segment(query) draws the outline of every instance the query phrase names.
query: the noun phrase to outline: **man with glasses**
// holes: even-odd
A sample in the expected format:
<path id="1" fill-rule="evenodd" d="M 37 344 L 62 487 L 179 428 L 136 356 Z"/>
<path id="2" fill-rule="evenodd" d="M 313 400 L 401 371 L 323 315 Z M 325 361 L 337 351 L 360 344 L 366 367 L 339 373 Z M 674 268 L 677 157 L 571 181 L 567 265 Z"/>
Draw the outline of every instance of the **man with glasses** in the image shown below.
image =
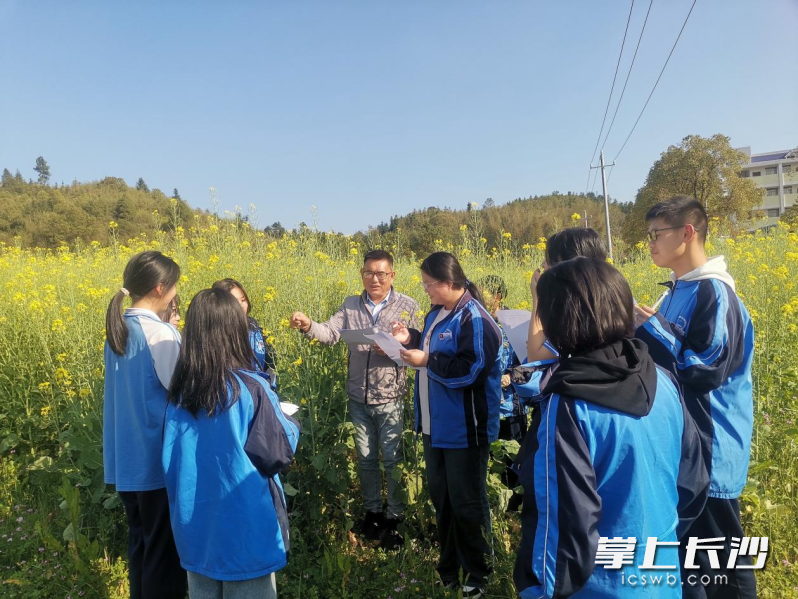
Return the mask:
<path id="1" fill-rule="evenodd" d="M 369 345 L 349 346 L 347 388 L 350 416 L 355 428 L 355 437 L 362 494 L 366 513 L 357 527 L 362 535 L 370 541 L 379 541 L 382 548 L 396 549 L 404 542 L 397 528 L 404 511 L 402 491 L 392 472 L 402 458 L 403 402 L 406 386 L 406 372 L 379 349 Z M 301 312 L 294 312 L 290 321 L 292 328 L 299 329 L 307 338 L 331 345 L 340 341 L 340 329 L 363 329 L 376 327 L 390 334 L 392 323 L 402 321 L 409 327 L 418 328 L 419 303 L 393 289 L 394 275 L 392 254 L 382 250 L 371 250 L 365 256 L 361 274 L 364 290 L 360 295 L 347 297 L 332 317 L 325 322 L 315 322 Z M 379 459 L 381 450 L 387 488 L 387 518 L 383 515 L 382 480 Z"/>
<path id="2" fill-rule="evenodd" d="M 754 334 L 752 322 L 746 309 L 735 292 L 735 282 L 729 274 L 723 256 L 707 258 L 704 245 L 707 233 L 708 219 L 701 202 L 686 196 L 677 196 L 653 206 L 647 215 L 650 254 L 656 266 L 672 269 L 671 280 L 666 283 L 667 291 L 659 311 L 636 305 L 637 337 L 645 341 L 655 362 L 670 372 L 679 384 L 687 409 L 697 425 L 702 441 L 702 457 L 710 476 L 709 496 L 703 511 L 685 534 L 681 542 L 682 580 L 699 580 L 703 575 L 715 582 L 707 586 L 683 584 L 684 597 L 756 598 L 755 580 L 749 557 L 740 557 L 727 569 L 736 538 L 738 545 L 744 534 L 741 526 L 738 498 L 746 482 L 753 426 L 752 367 Z M 696 569 L 685 569 L 686 549 L 689 537 L 716 540 L 723 550 L 694 552 Z M 712 569 L 711 555 L 719 554 L 720 569 Z"/>

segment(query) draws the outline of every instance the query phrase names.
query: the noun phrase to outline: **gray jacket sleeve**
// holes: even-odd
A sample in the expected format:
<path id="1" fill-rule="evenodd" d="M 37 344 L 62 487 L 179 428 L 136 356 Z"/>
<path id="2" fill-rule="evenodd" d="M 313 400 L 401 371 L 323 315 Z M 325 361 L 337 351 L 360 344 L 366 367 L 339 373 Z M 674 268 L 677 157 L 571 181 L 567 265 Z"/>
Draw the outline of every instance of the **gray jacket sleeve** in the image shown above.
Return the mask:
<path id="1" fill-rule="evenodd" d="M 423 320 L 420 319 L 420 307 L 416 301 L 412 301 L 412 307 L 410 311 L 410 316 L 409 321 L 407 324 L 408 329 L 412 328 L 415 329 L 420 330 L 421 326 L 423 326 Z"/>
<path id="2" fill-rule="evenodd" d="M 337 343 L 340 339 L 339 329 L 346 328 L 347 319 L 346 310 L 346 303 L 344 302 L 328 321 L 321 323 L 312 321 L 310 330 L 304 335 L 310 339 L 316 339 L 321 343 L 331 345 Z"/>

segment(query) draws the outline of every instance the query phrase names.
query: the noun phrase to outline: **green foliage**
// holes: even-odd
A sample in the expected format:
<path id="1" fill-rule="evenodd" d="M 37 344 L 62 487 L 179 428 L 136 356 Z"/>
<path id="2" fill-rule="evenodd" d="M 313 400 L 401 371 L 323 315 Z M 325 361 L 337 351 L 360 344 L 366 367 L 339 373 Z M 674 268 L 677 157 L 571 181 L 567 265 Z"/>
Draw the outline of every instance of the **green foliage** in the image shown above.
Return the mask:
<path id="1" fill-rule="evenodd" d="M 189 227 L 198 211 L 192 210 L 182 199 L 173 204 L 160 190 L 139 190 L 128 186 L 123 179 L 108 177 L 98 182 L 67 185 L 58 188 L 45 185 L 27 183 L 19 177 L 13 177 L 7 169 L 3 174 L 0 186 L 0 241 L 26 246 L 55 248 L 62 244 L 73 244 L 80 240 L 86 244 L 94 240 L 104 244 L 111 242 L 109 222 L 114 221 L 118 226 L 115 234 L 123 239 L 139 236 L 143 233 L 150 235 L 159 230 L 168 230 L 177 226 Z"/>
<path id="2" fill-rule="evenodd" d="M 555 193 L 548 195 L 517 199 L 502 205 L 497 205 L 490 197 L 481 208 L 472 202 L 464 210 L 442 209 L 433 207 L 413 212 L 404 216 L 394 216 L 389 221 L 356 236 L 364 245 L 383 246 L 395 245 L 407 255 L 413 254 L 422 256 L 432 252 L 437 245 L 458 242 L 462 225 L 466 225 L 484 239 L 488 248 L 500 246 L 503 234 L 508 233 L 515 239 L 534 244 L 542 237 L 547 237 L 557 231 L 572 224 L 572 214 L 580 215 L 579 226 L 584 226 L 586 216 L 587 224 L 604 235 L 605 231 L 604 204 L 601 196 L 568 193 L 564 194 Z M 610 222 L 614 233 L 621 230 L 628 207 L 613 200 L 610 204 Z"/>
<path id="3" fill-rule="evenodd" d="M 748 158 L 744 153 L 732 148 L 728 137 L 717 134 L 708 139 L 694 134 L 684 138 L 679 145 L 669 147 L 651 168 L 647 176 L 645 184 L 638 192 L 632 209 L 623 229 L 623 238 L 630 246 L 644 239 L 646 230 L 645 214 L 655 204 L 675 195 L 687 195 L 695 198 L 704 204 L 710 217 L 720 217 L 737 229 L 749 218 L 751 211 L 762 203 L 764 191 L 757 188 L 752 179 L 739 177 L 740 168 L 748 162 Z"/>
<path id="4" fill-rule="evenodd" d="M 48 164 L 42 156 L 39 156 L 36 160 L 36 164 L 34 169 L 38 174 L 38 183 L 44 185 L 48 183 L 50 176 L 50 170 Z"/>

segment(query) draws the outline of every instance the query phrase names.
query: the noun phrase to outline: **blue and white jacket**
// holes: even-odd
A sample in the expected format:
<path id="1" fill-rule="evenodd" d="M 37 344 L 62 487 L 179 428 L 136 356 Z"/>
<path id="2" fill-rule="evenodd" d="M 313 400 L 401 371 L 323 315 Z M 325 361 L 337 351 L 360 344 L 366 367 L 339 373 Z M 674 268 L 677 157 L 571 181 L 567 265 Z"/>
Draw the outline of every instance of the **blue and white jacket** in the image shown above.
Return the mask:
<path id="1" fill-rule="evenodd" d="M 289 543 L 288 519 L 283 489 L 278 474 L 292 462 L 299 438 L 299 424 L 281 411 L 278 397 L 255 371 L 237 371 L 235 375 L 240 387 L 238 397 L 229 396 L 230 406 L 212 416 L 202 411 L 195 417 L 179 405 L 169 403 L 164 427 L 162 466 L 165 474 L 171 521 L 176 546 L 183 568 L 215 580 L 230 581 L 259 578 L 286 566 Z"/>
<path id="2" fill-rule="evenodd" d="M 502 388 L 502 399 L 500 409 L 500 418 L 509 418 L 526 415 L 528 406 L 524 404 L 516 393 L 511 383 L 510 385 Z M 502 335 L 502 344 L 500 350 L 503 374 L 510 374 L 513 367 L 520 366 L 520 363 L 510 342 L 506 335 L 499 324 Z"/>
<path id="3" fill-rule="evenodd" d="M 499 428 L 499 414 L 502 397 L 501 382 L 503 367 L 501 354 L 502 334 L 492 317 L 467 290 L 450 313 L 436 325 L 431 335 L 427 368 L 430 417 L 430 439 L 432 446 L 437 448 L 454 449 L 488 445 L 497 439 Z M 416 385 L 414 397 L 417 433 L 422 432 L 419 391 Z M 421 348 L 422 333 L 415 329 L 410 329 L 411 338 L 406 347 Z M 442 306 L 436 305 L 431 308 L 425 320 L 425 331 L 431 326 Z"/>
<path id="4" fill-rule="evenodd" d="M 519 479 L 525 491 L 522 518 L 522 538 L 514 572 L 515 585 L 523 599 L 565 597 L 598 598 L 682 597 L 677 546 L 662 546 L 657 551 L 656 564 L 677 566 L 667 572 L 677 578 L 673 587 L 665 583 L 634 587 L 623 582 L 628 575 L 641 573 L 647 537 L 675 543 L 704 508 L 708 483 L 698 432 L 670 375 L 655 365 L 642 341 L 629 339 L 565 360 L 552 369 L 537 410 L 533 411 L 531 427 L 517 456 Z M 637 538 L 633 564 L 615 570 L 596 564 L 599 537 Z M 540 378 L 548 372 L 534 368 L 531 383 L 516 385 L 522 395 L 539 392 Z"/>
<path id="5" fill-rule="evenodd" d="M 277 376 L 275 362 L 275 352 L 273 346 L 268 343 L 264 338 L 263 331 L 258 321 L 251 317 L 248 317 L 248 322 L 249 340 L 254 356 L 253 369 L 269 381 L 271 387 L 276 391 L 277 385 Z"/>
<path id="6" fill-rule="evenodd" d="M 115 485 L 117 491 L 147 491 L 160 489 L 165 486 L 160 460 L 162 443 L 161 434 L 167 404 L 166 395 L 180 350 L 180 335 L 174 327 L 164 322 L 153 311 L 137 308 L 128 308 L 123 316 L 129 332 L 124 356 L 117 355 L 106 342 L 104 352 L 105 370 L 103 429 L 104 482 Z"/>
<path id="7" fill-rule="evenodd" d="M 722 255 L 709 260 L 701 267 L 666 284 L 670 292 L 659 311 L 637 330 L 636 336 L 647 343 L 651 355 L 658 364 L 673 374 L 680 386 L 686 404 L 697 425 L 702 438 L 704 458 L 710 471 L 710 496 L 718 498 L 737 498 L 744 487 L 747 477 L 753 426 L 752 366 L 754 347 L 753 323 L 744 305 L 735 293 L 734 281 L 728 273 Z"/>

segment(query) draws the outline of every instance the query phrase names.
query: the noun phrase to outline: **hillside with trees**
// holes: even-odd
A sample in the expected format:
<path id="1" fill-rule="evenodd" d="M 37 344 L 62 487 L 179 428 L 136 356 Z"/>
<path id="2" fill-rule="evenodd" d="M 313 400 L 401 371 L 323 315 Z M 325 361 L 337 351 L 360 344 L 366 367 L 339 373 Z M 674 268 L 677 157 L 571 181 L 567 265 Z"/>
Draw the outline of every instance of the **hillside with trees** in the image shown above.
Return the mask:
<path id="1" fill-rule="evenodd" d="M 604 205 L 602 196 L 569 193 L 565 194 L 555 192 L 548 195 L 519 198 L 502 205 L 496 205 L 492 199 L 486 200 L 482 205 L 471 203 L 461 210 L 433 207 L 414 211 L 404 216 L 394 216 L 387 222 L 358 234 L 367 245 L 388 247 L 393 246 L 421 255 L 434 251 L 436 240 L 454 243 L 459 239 L 464 226 L 472 233 L 484 238 L 488 248 L 502 245 L 502 240 L 511 239 L 520 244 L 537 242 L 540 237 L 546 237 L 565 227 L 574 225 L 577 214 L 579 226 L 589 225 L 605 235 Z M 631 205 L 610 201 L 610 225 L 614 235 L 620 231 Z"/>
<path id="2" fill-rule="evenodd" d="M 4 169 L 0 178 L 0 241 L 10 244 L 17 238 L 25 247 L 56 247 L 61 244 L 73 244 L 80 240 L 85 244 L 95 240 L 104 244 L 109 242 L 109 223 L 113 220 L 117 225 L 115 232 L 119 239 L 127 239 L 141 234 L 188 225 L 196 211 L 180 198 L 176 188 L 171 198 L 157 189 L 150 190 L 142 178 L 133 188 L 120 178 L 108 177 L 98 182 L 49 185 L 49 167 L 43 157 L 36 160 L 37 181 L 25 180 L 18 170 L 13 176 L 8 169 Z"/>

